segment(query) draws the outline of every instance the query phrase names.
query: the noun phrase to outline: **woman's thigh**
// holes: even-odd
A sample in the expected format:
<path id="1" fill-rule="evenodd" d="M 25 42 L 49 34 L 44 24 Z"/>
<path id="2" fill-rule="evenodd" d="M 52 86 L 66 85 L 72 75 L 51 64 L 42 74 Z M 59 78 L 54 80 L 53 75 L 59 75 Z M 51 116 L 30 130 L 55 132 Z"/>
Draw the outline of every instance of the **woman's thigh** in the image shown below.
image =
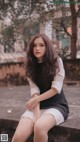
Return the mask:
<path id="1" fill-rule="evenodd" d="M 34 128 L 34 129 L 38 129 L 42 131 L 43 130 L 45 130 L 47 132 L 53 127 L 56 125 L 56 121 L 54 117 L 55 116 L 50 115 L 52 114 L 46 113 L 40 117 L 36 122 Z"/>
<path id="2" fill-rule="evenodd" d="M 34 125 L 32 120 L 30 118 L 26 118 L 24 117 L 22 118 L 21 118 L 15 132 L 14 137 L 14 138 L 23 139 L 24 142 L 31 134 L 32 134 Z"/>

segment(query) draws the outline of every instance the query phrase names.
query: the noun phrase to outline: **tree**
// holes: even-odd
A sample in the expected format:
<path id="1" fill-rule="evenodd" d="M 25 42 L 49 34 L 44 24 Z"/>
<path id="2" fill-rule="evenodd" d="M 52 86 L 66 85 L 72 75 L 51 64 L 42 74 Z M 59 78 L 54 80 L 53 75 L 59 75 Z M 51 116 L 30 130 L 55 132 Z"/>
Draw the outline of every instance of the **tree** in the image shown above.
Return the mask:
<path id="1" fill-rule="evenodd" d="M 19 33 L 19 32 L 18 28 L 23 27 L 23 30 L 26 24 L 26 23 L 30 23 L 30 26 L 34 20 L 35 22 L 37 18 L 39 22 L 44 23 L 44 21 L 50 20 L 54 20 L 54 16 L 55 12 L 60 11 L 61 11 L 62 15 L 59 21 L 55 23 L 57 24 L 53 27 L 59 30 L 60 25 L 64 30 L 70 37 L 71 41 L 71 59 L 76 58 L 76 54 L 77 50 L 76 46 L 77 40 L 77 18 L 80 12 L 80 5 L 78 1 L 74 0 L 40 0 L 21 0 L 2 0 L 0 3 L 0 19 L 3 20 L 4 20 L 5 17 L 10 17 L 11 21 L 10 28 L 8 27 L 7 26 L 8 30 L 5 30 L 9 33 L 9 28 L 11 31 L 11 28 L 14 34 L 12 34 L 11 38 L 14 39 L 14 36 L 16 32 Z M 72 33 L 69 33 L 67 29 L 70 25 L 71 23 L 71 29 Z M 67 15 L 68 11 L 70 13 L 69 16 L 68 16 Z M 68 4 L 69 5 L 67 9 L 66 4 Z M 70 17 L 67 21 L 66 19 L 68 18 L 66 17 Z M 56 25 L 58 25 L 58 29 L 57 27 Z M 77 10 L 76 8 L 77 5 Z M 2 29 L 4 30 L 6 29 Z M 3 33 L 5 33 L 4 31 Z M 9 38 L 8 39 L 9 41 Z"/>
<path id="2" fill-rule="evenodd" d="M 60 1 L 58 0 L 52 0 L 52 3 L 56 5 L 57 9 L 61 11 L 62 12 L 62 16 L 60 20 L 58 21 L 58 25 L 60 25 L 64 30 L 67 34 L 68 36 L 69 34 L 70 40 L 71 46 L 70 44 L 71 48 L 71 58 L 74 59 L 76 58 L 77 50 L 77 29 L 78 31 L 77 27 L 78 29 L 77 24 L 77 19 L 80 13 L 80 2 L 76 0 L 64 0 L 66 1 L 62 0 Z M 68 29 L 68 25 L 69 27 L 71 24 L 71 33 L 69 33 L 67 29 Z M 71 17 L 69 18 L 68 19 L 67 21 L 67 16 L 68 17 Z M 69 7 L 66 7 L 66 3 L 68 6 Z"/>
<path id="3" fill-rule="evenodd" d="M 63 18 L 62 19 L 61 23 L 63 28 L 64 28 L 64 31 L 70 36 L 71 42 L 71 58 L 74 59 L 76 58 L 77 48 L 77 18 L 80 11 L 80 5 L 76 5 L 79 3 L 74 0 L 69 0 L 70 7 L 71 17 L 71 34 L 68 32 L 66 26 L 65 26 Z"/>
<path id="4" fill-rule="evenodd" d="M 5 45 L 7 44 L 8 46 L 8 43 L 13 43 L 15 40 L 15 36 L 16 32 L 17 34 L 19 33 L 18 29 L 22 24 L 22 22 L 24 26 L 24 22 L 26 18 L 27 20 L 27 16 L 25 16 L 30 14 L 29 10 L 30 12 L 30 2 L 27 1 L 29 0 L 22 0 L 24 1 L 19 0 L 21 1 L 15 0 L 1 0 L 0 3 L 0 21 L 5 21 L 5 19 L 10 19 L 10 24 L 9 24 L 5 26 L 1 29 L 0 34 L 2 35 L 0 39 L 0 42 Z"/>

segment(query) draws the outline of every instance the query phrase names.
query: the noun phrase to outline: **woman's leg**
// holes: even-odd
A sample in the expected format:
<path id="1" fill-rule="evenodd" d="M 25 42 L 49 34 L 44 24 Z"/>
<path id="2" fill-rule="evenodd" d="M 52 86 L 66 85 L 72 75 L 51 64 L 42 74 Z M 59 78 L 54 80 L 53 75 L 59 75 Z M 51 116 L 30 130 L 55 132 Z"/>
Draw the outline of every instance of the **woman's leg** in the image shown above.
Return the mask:
<path id="1" fill-rule="evenodd" d="M 48 142 L 48 134 L 47 134 L 50 129 L 56 125 L 56 121 L 54 117 L 55 116 L 50 115 L 52 114 L 45 113 L 47 114 L 42 115 L 37 121 L 34 126 L 34 142 Z"/>
<path id="2" fill-rule="evenodd" d="M 14 135 L 12 139 L 12 142 L 26 142 L 26 141 L 31 134 L 32 134 L 33 130 L 33 124 L 34 124 L 32 119 L 24 117 L 22 118 L 21 119 L 18 125 Z"/>

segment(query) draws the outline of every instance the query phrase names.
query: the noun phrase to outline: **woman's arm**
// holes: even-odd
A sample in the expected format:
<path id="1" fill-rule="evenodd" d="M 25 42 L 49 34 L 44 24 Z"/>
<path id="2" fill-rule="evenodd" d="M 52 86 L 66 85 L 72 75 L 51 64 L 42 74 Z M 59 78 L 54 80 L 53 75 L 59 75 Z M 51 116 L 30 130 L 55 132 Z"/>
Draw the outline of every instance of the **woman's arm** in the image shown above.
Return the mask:
<path id="1" fill-rule="evenodd" d="M 33 99 L 34 101 L 37 96 L 39 96 L 40 92 L 40 91 L 37 85 L 29 78 L 27 78 L 29 83 L 30 89 L 31 98 L 26 104 L 27 108 L 29 109 L 33 109 L 33 107 L 29 105 L 31 101 L 32 103 Z M 38 106 L 37 109 L 39 106 L 38 104 Z M 35 100 L 35 102 L 36 102 L 36 101 Z"/>
<path id="2" fill-rule="evenodd" d="M 53 81 L 52 82 L 51 89 L 47 91 L 41 95 L 37 97 L 37 98 L 39 102 L 47 99 L 57 94 L 58 93 L 60 93 L 62 88 L 65 75 L 65 72 L 62 60 L 59 56 L 58 60 L 59 70 L 56 74 L 56 76 L 55 76 Z"/>
<path id="3" fill-rule="evenodd" d="M 38 121 L 37 120 L 40 116 L 40 104 L 41 103 L 37 102 L 36 98 L 38 97 L 38 94 L 34 94 L 32 97 L 26 104 L 27 109 L 33 111 L 34 115 L 34 122 Z M 35 105 L 34 106 L 34 104 L 35 104 Z"/>
<path id="4" fill-rule="evenodd" d="M 34 122 L 36 122 L 40 116 L 40 103 L 37 103 L 35 107 L 34 107 L 32 111 L 33 111 L 34 115 Z M 38 96 L 39 96 L 39 94 L 35 94 L 31 97 L 34 98 Z"/>
<path id="5" fill-rule="evenodd" d="M 40 116 L 40 104 L 38 101 L 34 107 L 33 108 L 33 103 L 32 103 L 34 99 L 35 101 L 33 102 L 37 102 L 36 101 L 35 99 L 38 95 L 39 97 L 40 91 L 37 85 L 29 78 L 28 77 L 28 81 L 30 86 L 31 98 L 26 104 L 27 109 L 32 110 L 34 113 L 34 117 L 35 121 L 34 119 L 35 122 Z"/>
<path id="6" fill-rule="evenodd" d="M 30 89 L 30 91 L 32 98 L 36 93 L 37 95 L 40 94 L 40 91 L 37 85 L 28 77 L 28 79 L 27 77 L 29 83 Z"/>
<path id="7" fill-rule="evenodd" d="M 53 89 L 50 89 L 41 95 L 35 98 L 38 99 L 38 102 L 48 99 L 57 94 L 58 92 L 55 88 L 51 88 Z"/>
<path id="8" fill-rule="evenodd" d="M 42 94 L 37 96 L 32 100 L 29 102 L 29 107 L 30 105 L 33 109 L 37 104 L 38 102 L 39 104 L 39 102 L 47 99 L 50 98 L 58 93 L 60 93 L 63 85 L 63 81 L 65 76 L 65 73 L 63 63 L 61 58 L 58 58 L 59 71 L 55 74 L 57 75 L 55 76 L 53 81 L 52 82 L 51 89 L 50 89 Z"/>

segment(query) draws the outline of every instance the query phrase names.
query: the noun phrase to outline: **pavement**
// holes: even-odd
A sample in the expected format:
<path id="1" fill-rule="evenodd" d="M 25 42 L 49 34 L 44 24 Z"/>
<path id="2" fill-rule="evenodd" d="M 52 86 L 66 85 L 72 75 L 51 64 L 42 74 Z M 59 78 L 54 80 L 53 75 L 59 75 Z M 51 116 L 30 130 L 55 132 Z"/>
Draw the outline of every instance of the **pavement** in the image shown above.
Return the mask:
<path id="1" fill-rule="evenodd" d="M 20 116 L 23 114 L 26 109 L 26 102 L 29 100 L 30 96 L 30 92 L 29 85 L 25 86 L 15 86 L 1 87 L 0 90 L 0 118 L 1 120 L 4 119 L 19 121 Z M 80 85 L 68 85 L 64 84 L 64 89 L 65 95 L 67 99 L 69 105 L 70 111 L 68 119 L 65 123 L 61 124 L 61 125 L 65 127 L 72 128 L 80 130 Z"/>

